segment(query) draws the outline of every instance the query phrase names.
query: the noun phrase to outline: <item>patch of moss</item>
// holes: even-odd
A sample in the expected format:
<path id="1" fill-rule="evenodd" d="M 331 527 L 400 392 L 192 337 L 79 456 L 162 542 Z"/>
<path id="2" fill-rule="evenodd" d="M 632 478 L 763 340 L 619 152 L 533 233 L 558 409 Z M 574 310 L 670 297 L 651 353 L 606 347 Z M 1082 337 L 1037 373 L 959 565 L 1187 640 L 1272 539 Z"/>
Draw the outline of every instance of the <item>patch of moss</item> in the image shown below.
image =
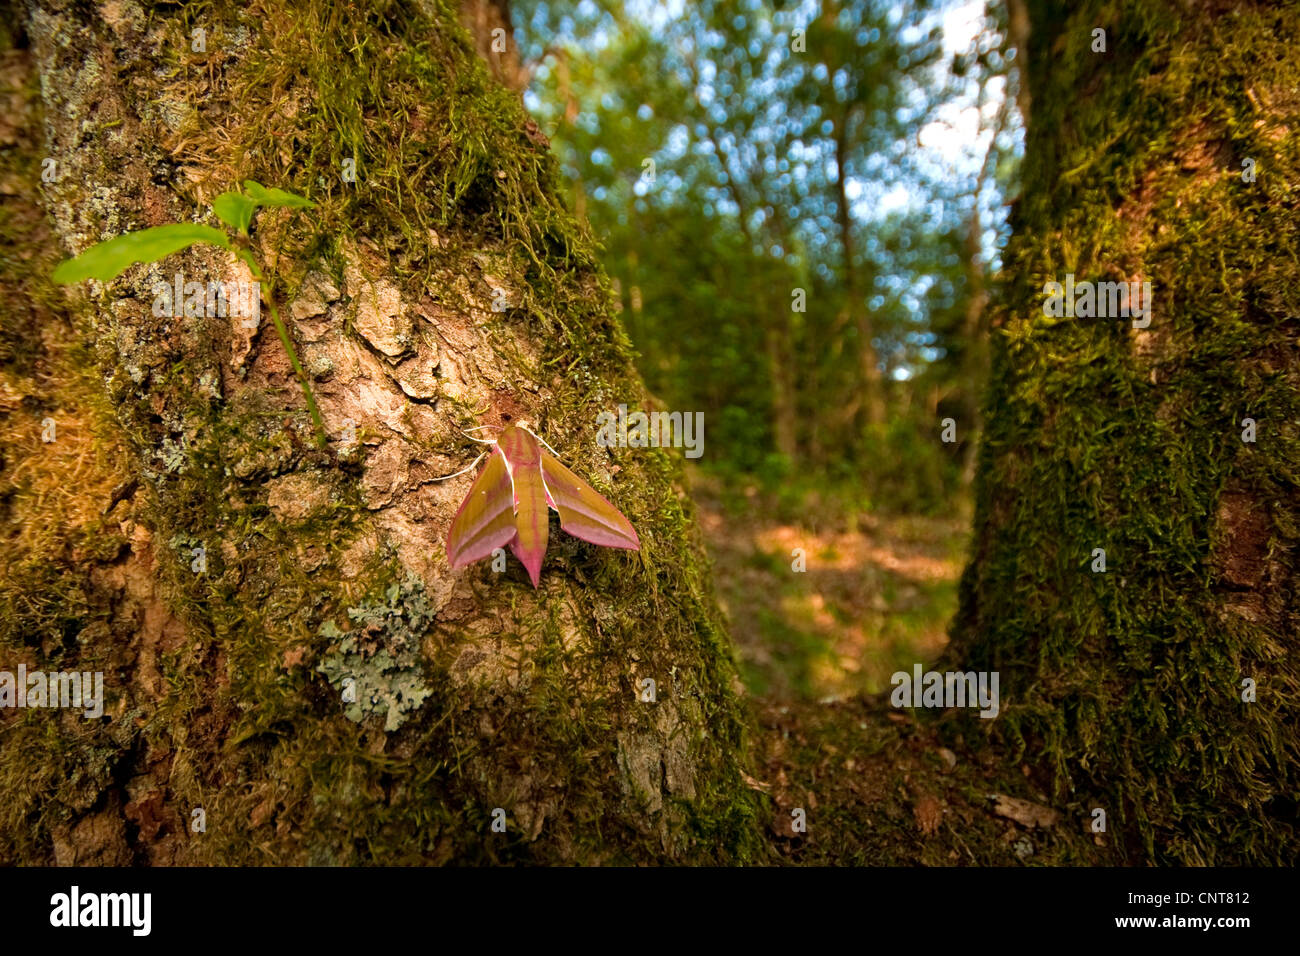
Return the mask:
<path id="1" fill-rule="evenodd" d="M 1000 671 L 1005 702 L 995 732 L 1014 754 L 1030 754 L 1049 773 L 1057 800 L 1105 808 L 1124 861 L 1192 864 L 1290 863 L 1299 839 L 1294 801 L 1300 746 L 1296 708 L 1300 664 L 1285 649 L 1294 643 L 1300 515 L 1300 369 L 1295 358 L 1300 275 L 1292 252 L 1300 238 L 1294 191 L 1300 174 L 1295 83 L 1300 12 L 1284 5 L 1240 5 L 1217 15 L 1168 3 L 1036 3 L 1027 75 L 1034 94 L 1015 237 L 1007 249 L 978 488 L 977 533 L 949 655 L 964 666 Z M 1080 281 L 1148 279 L 1155 290 L 1151 326 L 1135 331 L 1127 319 L 1045 318 L 1042 285 L 1068 273 Z M 1262 688 L 1256 703 L 1240 699 L 1247 676 Z M 1241 421 L 1259 422 L 1259 440 L 1243 443 Z M 1107 53 L 1090 50 L 1096 26 L 1107 30 Z M 1106 572 L 1091 570 L 1096 548 L 1106 550 Z M 1243 180 L 1244 158 L 1256 161 L 1256 181 Z"/>

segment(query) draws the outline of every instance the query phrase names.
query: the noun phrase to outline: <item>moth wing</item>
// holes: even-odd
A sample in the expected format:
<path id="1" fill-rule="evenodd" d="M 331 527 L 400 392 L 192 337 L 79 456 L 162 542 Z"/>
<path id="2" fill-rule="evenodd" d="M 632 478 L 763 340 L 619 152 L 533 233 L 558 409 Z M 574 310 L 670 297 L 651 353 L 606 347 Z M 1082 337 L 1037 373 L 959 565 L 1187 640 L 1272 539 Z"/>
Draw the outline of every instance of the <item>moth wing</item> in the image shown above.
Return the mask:
<path id="1" fill-rule="evenodd" d="M 475 480 L 453 519 L 446 542 L 447 557 L 453 569 L 465 566 L 490 555 L 493 551 L 510 543 L 517 533 L 515 521 L 511 476 L 499 451 L 495 450 L 490 454 L 483 470 Z"/>
<path id="2" fill-rule="evenodd" d="M 569 469 L 542 449 L 541 456 L 541 470 L 546 489 L 548 502 L 559 514 L 562 529 L 569 534 L 596 545 L 639 551 L 639 539 L 632 525 L 622 513 Z"/>

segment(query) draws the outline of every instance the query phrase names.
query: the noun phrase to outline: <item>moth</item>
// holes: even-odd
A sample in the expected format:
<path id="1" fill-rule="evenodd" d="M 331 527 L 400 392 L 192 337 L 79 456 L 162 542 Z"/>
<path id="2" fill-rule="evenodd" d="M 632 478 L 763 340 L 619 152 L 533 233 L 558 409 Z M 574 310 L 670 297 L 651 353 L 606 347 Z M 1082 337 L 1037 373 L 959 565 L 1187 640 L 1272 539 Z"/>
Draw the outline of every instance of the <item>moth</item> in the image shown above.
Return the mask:
<path id="1" fill-rule="evenodd" d="M 639 538 L 627 517 L 553 456 L 550 448 L 523 423 L 505 426 L 494 441 L 487 442 L 495 445 L 453 519 L 446 542 L 446 554 L 453 570 L 490 556 L 497 548 L 508 546 L 527 571 L 534 587 L 539 586 L 541 566 L 548 545 L 548 508 L 557 510 L 563 531 L 596 545 L 639 551 Z"/>

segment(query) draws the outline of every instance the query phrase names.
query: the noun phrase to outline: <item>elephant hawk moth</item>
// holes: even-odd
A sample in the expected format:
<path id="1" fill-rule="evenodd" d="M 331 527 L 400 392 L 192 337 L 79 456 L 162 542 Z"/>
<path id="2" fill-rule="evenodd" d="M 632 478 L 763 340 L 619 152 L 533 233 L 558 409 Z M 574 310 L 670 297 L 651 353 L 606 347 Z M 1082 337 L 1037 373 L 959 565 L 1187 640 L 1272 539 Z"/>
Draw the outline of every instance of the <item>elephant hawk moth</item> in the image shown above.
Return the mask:
<path id="1" fill-rule="evenodd" d="M 640 545 L 635 529 L 622 513 L 552 455 L 546 444 L 522 423 L 504 427 L 494 441 L 485 466 L 474 481 L 451 523 L 446 542 L 446 554 L 453 570 L 490 556 L 496 549 L 508 546 L 525 568 L 535 589 L 539 585 L 541 568 L 548 542 L 548 509 L 557 510 L 563 531 L 595 545 L 639 551 Z"/>

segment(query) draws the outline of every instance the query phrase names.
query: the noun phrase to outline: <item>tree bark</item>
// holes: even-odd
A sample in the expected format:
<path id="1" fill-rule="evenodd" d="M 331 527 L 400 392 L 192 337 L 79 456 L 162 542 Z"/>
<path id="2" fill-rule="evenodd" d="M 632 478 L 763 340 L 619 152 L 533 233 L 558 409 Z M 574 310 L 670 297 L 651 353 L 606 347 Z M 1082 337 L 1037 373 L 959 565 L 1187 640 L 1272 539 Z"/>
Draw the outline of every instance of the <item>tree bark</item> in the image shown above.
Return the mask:
<path id="1" fill-rule="evenodd" d="M 331 446 L 319 452 L 284 350 L 265 325 L 250 333 L 231 319 L 155 317 L 155 282 L 243 279 L 231 256 L 195 248 L 70 297 L 92 328 L 106 393 L 131 448 L 166 609 L 179 623 L 156 648 L 156 678 L 146 683 L 124 670 L 106 674 L 106 705 L 118 736 L 95 738 L 117 768 L 90 802 L 136 861 L 232 863 L 739 860 L 754 852 L 753 804 L 740 772 L 740 721 L 731 658 L 676 465 L 664 451 L 597 447 L 596 414 L 646 400 L 589 243 L 558 199 L 553 163 L 513 94 L 489 79 L 453 9 L 432 3 L 270 3 L 151 9 L 129 2 L 99 8 L 50 0 L 30 6 L 25 29 L 43 100 L 46 145 L 59 173 L 43 194 L 56 233 L 71 254 L 125 231 L 176 221 L 215 222 L 209 202 L 247 178 L 312 196 L 312 212 L 262 211 L 253 238 L 314 387 Z M 572 467 L 625 512 L 641 534 L 640 553 L 599 549 L 563 535 L 555 521 L 539 591 L 513 559 L 500 574 L 487 561 L 452 573 L 443 551 L 448 525 L 473 476 L 438 482 L 478 453 L 461 428 L 530 421 Z M 43 821 L 91 812 L 53 782 L 32 814 Z M 150 807 L 147 827 L 121 818 L 125 804 Z"/>
<path id="2" fill-rule="evenodd" d="M 857 338 L 859 365 L 863 394 L 863 420 L 868 429 L 878 429 L 885 423 L 886 413 L 884 393 L 878 355 L 874 342 L 874 328 L 858 280 L 852 218 L 846 191 L 849 125 L 850 117 L 847 108 L 836 123 L 835 136 L 837 171 L 835 184 L 837 215 L 842 247 L 846 304 Z"/>
<path id="3" fill-rule="evenodd" d="M 479 56 L 483 59 L 498 82 L 521 94 L 526 84 L 512 25 L 509 0 L 459 0 L 460 21 L 471 33 Z"/>
<path id="4" fill-rule="evenodd" d="M 1023 187 L 998 297 L 992 376 L 977 484 L 976 539 L 949 651 L 955 661 L 1000 673 L 1003 710 L 995 725 L 1089 827 L 1104 809 L 1108 828 L 1096 836 L 1129 862 L 1228 863 L 1292 862 L 1296 854 L 1297 710 L 1300 567 L 1300 363 L 1296 319 L 1300 312 L 1300 270 L 1292 253 L 1300 239 L 1295 130 L 1300 127 L 1300 10 L 1253 3 L 1031 2 L 1026 76 L 1034 110 L 1027 132 Z M 1044 283 L 1149 280 L 1154 301 L 1148 327 L 1129 318 L 1047 317 Z M 1097 28 L 1106 30 L 1106 51 L 1093 51 Z"/>

